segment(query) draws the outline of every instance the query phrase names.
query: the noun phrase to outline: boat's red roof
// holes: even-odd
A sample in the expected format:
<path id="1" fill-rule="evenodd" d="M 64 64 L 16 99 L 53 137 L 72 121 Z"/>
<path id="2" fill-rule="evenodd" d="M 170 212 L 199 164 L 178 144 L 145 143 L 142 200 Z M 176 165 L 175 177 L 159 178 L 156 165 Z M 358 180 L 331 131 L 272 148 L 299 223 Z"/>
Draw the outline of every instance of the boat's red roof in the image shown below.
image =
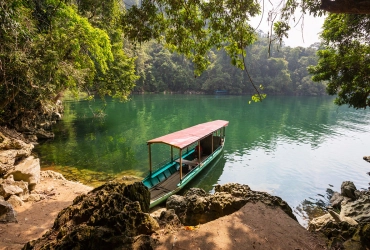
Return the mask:
<path id="1" fill-rule="evenodd" d="M 215 131 L 219 129 L 228 125 L 229 121 L 219 120 L 209 122 L 205 123 L 196 125 L 176 132 L 163 136 L 147 141 L 148 144 L 157 143 L 163 143 L 182 149 L 195 142 L 205 137 Z"/>

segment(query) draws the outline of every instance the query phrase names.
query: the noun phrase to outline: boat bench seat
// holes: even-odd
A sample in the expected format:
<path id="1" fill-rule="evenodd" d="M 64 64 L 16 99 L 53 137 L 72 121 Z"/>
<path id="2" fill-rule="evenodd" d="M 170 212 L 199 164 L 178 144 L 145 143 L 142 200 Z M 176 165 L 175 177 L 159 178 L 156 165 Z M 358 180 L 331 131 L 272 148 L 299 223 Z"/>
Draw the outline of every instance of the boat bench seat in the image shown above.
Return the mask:
<path id="1" fill-rule="evenodd" d="M 191 161 L 184 159 L 182 159 L 182 163 L 185 164 L 189 165 L 190 166 L 197 166 L 199 163 L 196 161 Z M 180 163 L 180 159 L 178 159 L 174 161 L 176 161 L 176 162 Z"/>

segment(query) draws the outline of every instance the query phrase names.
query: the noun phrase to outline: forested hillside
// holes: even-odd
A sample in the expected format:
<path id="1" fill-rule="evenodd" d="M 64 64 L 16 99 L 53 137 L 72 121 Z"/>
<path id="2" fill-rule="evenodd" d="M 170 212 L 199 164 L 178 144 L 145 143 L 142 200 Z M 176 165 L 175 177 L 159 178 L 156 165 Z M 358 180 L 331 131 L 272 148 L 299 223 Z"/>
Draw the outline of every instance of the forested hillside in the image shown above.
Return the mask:
<path id="1" fill-rule="evenodd" d="M 0 0 L 0 124 L 6 124 L 21 130 L 27 130 L 36 124 L 34 117 L 51 113 L 55 111 L 53 107 L 64 91 L 87 92 L 90 99 L 109 95 L 125 100 L 133 92 L 159 92 L 163 91 L 212 93 L 216 90 L 225 90 L 232 94 L 251 94 L 255 101 L 264 99 L 264 94 L 318 95 L 324 93 L 324 85 L 312 83 L 306 69 L 308 65 L 316 65 L 316 47 L 302 48 L 277 47 L 276 40 L 271 45 L 265 34 L 255 32 L 248 23 L 249 17 L 258 14 L 259 5 L 255 2 L 247 4 L 241 2 L 238 8 L 231 2 L 188 2 L 189 7 L 170 2 L 158 2 L 159 6 L 147 1 L 139 9 L 137 1 L 127 1 L 113 0 L 105 1 L 13 0 Z M 50 119 L 43 116 L 40 121 Z"/>
<path id="2" fill-rule="evenodd" d="M 250 94 L 254 91 L 246 73 L 232 65 L 229 57 L 224 50 L 213 50 L 209 52 L 210 66 L 203 74 L 198 77 L 194 77 L 194 66 L 183 56 L 175 53 L 171 53 L 162 46 L 154 42 L 149 42 L 136 49 L 137 57 L 136 63 L 137 71 L 140 77 L 134 88 L 135 92 L 160 92 L 164 91 L 179 92 L 196 92 L 213 93 L 217 90 L 226 90 L 230 94 Z M 256 85 L 262 85 L 264 93 L 271 94 L 304 95 L 321 95 L 325 94 L 325 84 L 312 81 L 306 68 L 311 65 L 316 65 L 317 61 L 316 53 L 318 49 L 319 44 L 314 44 L 307 48 L 299 47 L 293 48 L 284 46 L 280 47 L 276 44 L 272 44 L 269 51 L 269 43 L 266 34 L 259 32 L 257 42 L 247 48 L 247 67 L 252 78 Z"/>

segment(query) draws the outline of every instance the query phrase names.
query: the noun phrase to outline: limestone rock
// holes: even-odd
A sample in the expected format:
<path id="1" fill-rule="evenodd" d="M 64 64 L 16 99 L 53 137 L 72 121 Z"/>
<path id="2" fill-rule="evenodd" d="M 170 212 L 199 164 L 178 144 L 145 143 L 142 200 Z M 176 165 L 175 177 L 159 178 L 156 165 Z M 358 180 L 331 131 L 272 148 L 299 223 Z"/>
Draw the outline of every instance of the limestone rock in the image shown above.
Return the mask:
<path id="1" fill-rule="evenodd" d="M 14 182 L 14 178 L 13 175 L 9 175 L 8 177 L 7 175 L 6 181 Z"/>
<path id="2" fill-rule="evenodd" d="M 61 174 L 51 170 L 45 170 L 47 171 L 42 171 L 40 172 L 40 176 L 44 178 L 51 178 L 55 179 L 66 180 L 64 176 Z"/>
<path id="3" fill-rule="evenodd" d="M 369 249 L 370 247 L 370 223 L 361 223 L 357 228 L 357 229 L 352 238 L 353 241 L 361 242 L 364 247 L 365 245 L 366 249 Z M 349 247 L 348 249 L 350 249 Z"/>
<path id="4" fill-rule="evenodd" d="M 15 185 L 12 185 L 15 183 L 6 182 L 2 182 L 4 183 L 0 184 L 0 195 L 4 197 L 6 199 L 10 197 L 12 195 L 19 195 L 23 193 L 23 190 L 19 187 Z"/>
<path id="5" fill-rule="evenodd" d="M 42 199 L 40 195 L 41 194 L 37 194 L 33 193 L 35 194 L 30 194 L 27 199 L 28 202 L 37 202 L 41 200 Z"/>
<path id="6" fill-rule="evenodd" d="M 8 175 L 12 174 L 14 176 L 14 180 L 17 181 L 23 181 L 28 182 L 29 187 L 28 185 L 29 190 L 31 190 L 35 189 L 36 184 L 40 182 L 40 162 L 38 158 L 35 159 L 33 156 L 29 156 L 18 164 L 19 165 L 16 165 L 14 170 L 9 173 Z"/>
<path id="7" fill-rule="evenodd" d="M 358 224 L 355 220 L 350 217 L 345 216 L 341 214 L 341 215 L 337 213 L 332 210 L 329 210 L 329 214 L 333 217 L 335 221 L 339 223 L 344 221 L 353 226 L 354 226 Z"/>
<path id="8" fill-rule="evenodd" d="M 334 192 L 330 200 L 331 205 L 333 208 L 340 209 L 341 207 L 341 202 L 343 201 L 344 197 L 337 192 Z"/>
<path id="9" fill-rule="evenodd" d="M 94 189 L 87 194 L 81 195 L 75 198 L 72 205 L 61 211 L 58 215 L 51 230 L 50 230 L 39 239 L 27 243 L 23 249 L 120 249 L 154 249 L 154 243 L 150 236 L 153 232 L 159 228 L 158 223 L 148 214 L 143 212 L 143 210 L 149 211 L 150 194 L 147 188 L 140 182 L 128 185 L 122 183 L 110 182 Z"/>
<path id="10" fill-rule="evenodd" d="M 0 200 L 0 223 L 12 223 L 17 222 L 16 215 L 16 213 L 13 208 L 8 202 Z"/>
<path id="11" fill-rule="evenodd" d="M 364 156 L 363 159 L 368 162 L 370 163 L 370 156 Z"/>
<path id="12" fill-rule="evenodd" d="M 355 200 L 356 198 L 355 191 L 357 190 L 356 187 L 353 182 L 349 181 L 344 181 L 341 186 L 341 195 L 352 199 Z"/>
<path id="13" fill-rule="evenodd" d="M 296 218 L 292 212 L 292 210 L 287 203 L 277 196 L 272 196 L 267 193 L 263 192 L 252 191 L 249 187 L 250 186 L 233 183 L 222 185 L 218 185 L 214 188 L 216 192 L 212 195 L 207 193 L 203 190 L 196 188 L 191 188 L 184 196 L 174 195 L 167 200 L 166 207 L 168 209 L 174 209 L 180 220 L 185 225 L 196 225 L 214 220 L 218 218 L 232 213 L 238 210 L 248 202 L 253 202 L 260 201 L 269 206 L 279 207 L 291 217 L 296 220 Z"/>
<path id="14" fill-rule="evenodd" d="M 366 195 L 362 195 L 360 198 L 355 201 L 346 203 L 347 204 L 342 205 L 341 211 L 340 215 L 343 216 L 350 217 L 359 222 L 370 222 L 370 196 Z"/>
<path id="15" fill-rule="evenodd" d="M 20 198 L 25 199 L 27 198 L 29 194 L 28 183 L 23 181 L 15 181 L 12 183 L 15 187 L 16 186 L 22 189 L 23 191 L 20 195 L 19 193 Z"/>
<path id="16" fill-rule="evenodd" d="M 0 175 L 4 175 L 6 174 L 13 169 L 14 169 L 14 163 L 30 155 L 32 150 L 34 146 L 32 144 L 28 144 L 22 141 L 17 139 L 9 138 L 2 133 L 0 131 Z"/>
<path id="17" fill-rule="evenodd" d="M 331 221 L 334 221 L 334 218 L 328 213 L 319 217 L 317 217 L 311 220 L 308 225 L 308 230 L 311 231 L 319 231 L 326 225 Z"/>
<path id="18" fill-rule="evenodd" d="M 11 195 L 8 199 L 7 202 L 12 205 L 13 208 L 15 208 L 23 205 L 24 203 L 20 197 L 15 195 Z"/>
<path id="19" fill-rule="evenodd" d="M 162 211 L 159 217 L 160 218 L 155 218 L 160 226 L 162 227 L 169 226 L 176 226 L 181 225 L 181 222 L 173 209 L 168 209 L 170 210 L 166 210 Z"/>

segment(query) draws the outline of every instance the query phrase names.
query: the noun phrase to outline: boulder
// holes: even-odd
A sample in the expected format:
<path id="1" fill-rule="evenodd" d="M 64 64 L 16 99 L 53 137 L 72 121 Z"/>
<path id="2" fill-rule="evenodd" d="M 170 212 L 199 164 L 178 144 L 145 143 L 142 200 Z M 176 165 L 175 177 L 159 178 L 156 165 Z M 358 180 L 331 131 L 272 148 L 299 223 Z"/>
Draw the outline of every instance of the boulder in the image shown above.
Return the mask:
<path id="1" fill-rule="evenodd" d="M 330 199 L 331 206 L 334 208 L 339 209 L 341 208 L 341 202 L 343 201 L 344 197 L 337 192 L 336 193 L 335 191 Z"/>
<path id="2" fill-rule="evenodd" d="M 353 200 L 353 198 L 344 197 L 340 204 L 341 210 L 339 214 L 333 210 L 329 210 L 329 213 L 323 216 L 314 219 L 310 221 L 308 229 L 310 231 L 318 231 L 324 234 L 328 239 L 328 249 L 346 249 L 350 250 L 359 249 L 370 249 L 370 191 L 361 191 L 355 190 L 353 183 L 348 182 L 344 182 L 342 186 L 343 187 L 342 192 L 352 194 L 356 193 L 357 200 Z M 344 191 L 346 187 L 349 187 L 350 192 Z M 335 200 L 338 200 L 339 195 Z"/>
<path id="3" fill-rule="evenodd" d="M 27 201 L 30 202 L 37 202 L 43 199 L 41 198 L 40 194 L 38 194 L 32 193 L 34 194 L 30 194 L 27 198 Z"/>
<path id="4" fill-rule="evenodd" d="M 15 223 L 17 222 L 16 215 L 16 211 L 14 211 L 13 207 L 8 202 L 0 200 L 0 223 Z"/>
<path id="5" fill-rule="evenodd" d="M 370 156 L 364 156 L 363 159 L 368 162 L 370 163 Z"/>
<path id="6" fill-rule="evenodd" d="M 15 185 L 14 186 L 14 182 L 10 182 L 4 181 L 4 182 L 0 184 L 0 195 L 4 197 L 6 199 L 10 197 L 12 195 L 20 195 L 23 193 L 23 189 Z"/>
<path id="7" fill-rule="evenodd" d="M 162 227 L 169 226 L 176 226 L 174 227 L 181 225 L 181 222 L 173 209 L 168 209 L 170 210 L 166 210 L 162 211 L 159 217 L 160 218 L 155 218 L 160 226 Z"/>
<path id="8" fill-rule="evenodd" d="M 15 181 L 12 183 L 15 187 L 16 186 L 22 189 L 24 191 L 18 196 L 22 199 L 27 199 L 27 198 L 29 194 L 28 183 L 23 181 Z"/>
<path id="9" fill-rule="evenodd" d="M 45 170 L 47 171 L 42 171 L 40 172 L 40 176 L 44 178 L 51 178 L 55 179 L 66 180 L 64 176 L 61 174 L 51 170 Z"/>
<path id="10" fill-rule="evenodd" d="M 0 176 L 6 174 L 13 169 L 14 169 L 14 164 L 24 158 L 30 156 L 32 150 L 34 146 L 32 144 L 28 144 L 20 140 L 12 138 L 9 138 L 6 136 L 1 132 L 0 133 Z"/>
<path id="11" fill-rule="evenodd" d="M 34 158 L 33 156 L 29 156 L 18 164 L 16 165 L 14 170 L 10 171 L 8 175 L 13 175 L 15 181 L 23 181 L 28 182 L 28 189 L 31 190 L 35 189 L 36 185 L 36 184 L 40 182 L 40 162 L 38 158 Z"/>
<path id="12" fill-rule="evenodd" d="M 123 183 L 109 182 L 85 194 L 76 197 L 73 204 L 61 211 L 58 215 L 52 228 L 39 239 L 28 242 L 23 249 L 127 249 L 154 249 L 154 242 L 149 236 L 159 228 L 158 223 L 148 214 L 142 211 L 149 211 L 150 194 L 147 188 L 140 182 L 128 185 Z"/>
<path id="13" fill-rule="evenodd" d="M 353 182 L 349 181 L 344 181 L 341 186 L 341 195 L 353 199 L 351 200 L 355 200 L 356 198 L 355 191 L 357 190 L 356 187 Z"/>
<path id="14" fill-rule="evenodd" d="M 342 204 L 342 206 L 340 214 L 342 216 L 350 217 L 357 221 L 358 222 L 370 222 L 370 196 L 368 195 L 361 195 L 361 197 L 355 201 L 351 202 L 347 202 L 346 204 Z"/>
<path id="15" fill-rule="evenodd" d="M 207 193 L 203 190 L 198 188 L 191 188 L 184 196 L 174 195 L 167 200 L 166 207 L 168 209 L 173 209 L 178 216 L 181 222 L 185 225 L 196 225 L 208 222 L 223 216 L 228 215 L 238 210 L 248 202 L 255 202 L 260 201 L 269 206 L 279 207 L 293 219 L 297 220 L 288 204 L 280 198 L 276 196 L 272 196 L 267 193 L 263 192 L 252 191 L 249 187 L 250 186 L 233 183 L 222 185 L 217 185 L 215 188 L 215 193 L 212 195 Z"/>
<path id="16" fill-rule="evenodd" d="M 8 199 L 7 202 L 12 205 L 13 208 L 15 208 L 23 205 L 24 203 L 20 197 L 15 195 L 11 195 Z"/>
<path id="17" fill-rule="evenodd" d="M 328 213 L 319 217 L 317 217 L 311 220 L 308 225 L 308 230 L 312 232 L 317 231 L 319 231 L 326 225 L 330 222 L 331 222 L 335 221 L 333 217 Z"/>

